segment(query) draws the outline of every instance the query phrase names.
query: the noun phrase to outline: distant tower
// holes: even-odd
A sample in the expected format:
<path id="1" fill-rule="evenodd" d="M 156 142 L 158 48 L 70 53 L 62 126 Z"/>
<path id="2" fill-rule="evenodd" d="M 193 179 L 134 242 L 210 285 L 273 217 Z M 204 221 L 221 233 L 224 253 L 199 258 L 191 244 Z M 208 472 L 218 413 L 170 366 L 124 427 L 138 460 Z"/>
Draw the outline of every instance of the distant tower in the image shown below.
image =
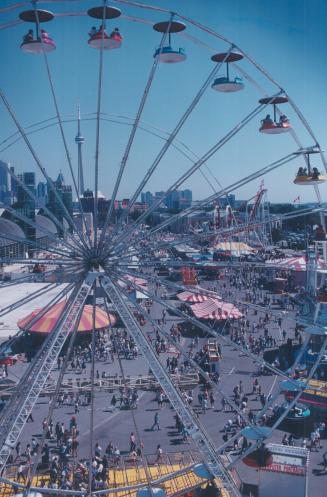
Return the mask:
<path id="1" fill-rule="evenodd" d="M 84 178 L 83 173 L 82 152 L 82 145 L 84 144 L 85 140 L 81 133 L 81 121 L 80 108 L 78 105 L 78 129 L 77 134 L 75 138 L 75 143 L 77 144 L 78 148 L 78 191 L 79 197 L 83 195 L 84 191 Z"/>

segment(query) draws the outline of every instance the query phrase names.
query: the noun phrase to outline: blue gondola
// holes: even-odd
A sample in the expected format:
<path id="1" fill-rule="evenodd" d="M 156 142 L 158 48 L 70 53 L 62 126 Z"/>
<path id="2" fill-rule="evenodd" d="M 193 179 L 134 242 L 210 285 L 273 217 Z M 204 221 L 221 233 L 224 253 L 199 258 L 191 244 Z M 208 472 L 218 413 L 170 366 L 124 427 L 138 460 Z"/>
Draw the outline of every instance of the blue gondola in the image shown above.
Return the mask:
<path id="1" fill-rule="evenodd" d="M 233 78 L 230 77 L 230 68 L 229 64 L 235 62 L 242 60 L 244 55 L 239 52 L 233 51 L 231 52 L 218 53 L 210 57 L 212 61 L 218 64 L 225 64 L 226 68 L 226 76 L 221 76 L 215 79 L 212 84 L 211 88 L 217 91 L 228 93 L 237 92 L 243 90 L 245 86 L 241 77 L 237 76 Z"/>
<path id="2" fill-rule="evenodd" d="M 230 79 L 226 77 L 220 77 L 215 79 L 211 87 L 213 89 L 217 91 L 224 92 L 236 92 L 244 89 L 244 84 L 242 78 L 238 77 L 233 78 L 235 79 Z"/>
<path id="3" fill-rule="evenodd" d="M 176 21 L 169 22 L 167 21 L 162 22 L 156 23 L 153 27 L 154 30 L 168 36 L 168 44 L 163 46 L 156 49 L 154 53 L 154 58 L 158 58 L 158 61 L 164 63 L 176 63 L 185 61 L 187 57 L 184 48 L 173 48 L 172 44 L 172 40 L 171 33 L 177 33 L 182 32 L 187 27 L 183 23 Z"/>
<path id="4" fill-rule="evenodd" d="M 155 49 L 154 58 L 159 56 L 159 61 L 165 63 L 174 63 L 181 62 L 185 61 L 187 57 L 186 58 L 185 50 L 182 48 L 177 49 L 179 50 L 174 49 L 170 46 L 165 46 L 164 48 L 163 46 L 161 53 L 160 52 L 160 48 Z"/>

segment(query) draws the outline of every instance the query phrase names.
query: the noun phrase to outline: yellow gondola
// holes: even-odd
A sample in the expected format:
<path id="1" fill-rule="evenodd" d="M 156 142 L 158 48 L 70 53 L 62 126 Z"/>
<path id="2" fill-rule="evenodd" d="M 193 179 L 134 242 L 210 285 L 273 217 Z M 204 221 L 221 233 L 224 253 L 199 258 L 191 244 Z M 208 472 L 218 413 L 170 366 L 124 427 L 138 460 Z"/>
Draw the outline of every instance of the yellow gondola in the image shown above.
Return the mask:
<path id="1" fill-rule="evenodd" d="M 311 175 L 297 175 L 295 179 L 294 180 L 294 184 L 305 186 L 313 185 L 323 183 L 326 181 L 325 175 L 319 174 L 318 176 L 314 177 Z"/>

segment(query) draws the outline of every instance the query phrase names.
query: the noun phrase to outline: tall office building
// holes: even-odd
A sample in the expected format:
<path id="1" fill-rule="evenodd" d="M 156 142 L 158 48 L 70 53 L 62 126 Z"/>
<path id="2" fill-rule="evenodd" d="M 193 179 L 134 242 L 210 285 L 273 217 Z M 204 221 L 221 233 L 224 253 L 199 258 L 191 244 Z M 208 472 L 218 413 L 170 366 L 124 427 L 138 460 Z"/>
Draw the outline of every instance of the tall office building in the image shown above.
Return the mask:
<path id="1" fill-rule="evenodd" d="M 36 206 L 34 201 L 20 184 L 17 184 L 17 200 L 13 205 L 14 209 L 28 218 L 35 223 L 35 210 Z M 35 172 L 25 172 L 16 176 L 20 179 L 20 180 L 34 195 L 36 194 L 35 183 Z M 35 228 L 30 226 L 29 224 L 20 220 L 15 220 L 22 228 L 27 238 L 35 241 L 36 234 L 35 232 Z"/>
<path id="2" fill-rule="evenodd" d="M 61 224 L 65 218 L 68 222 L 67 215 L 65 211 L 66 209 L 71 217 L 73 213 L 73 207 L 72 188 L 70 185 L 66 185 L 64 179 L 62 172 L 60 171 L 56 181 L 52 181 L 57 195 L 55 193 L 50 185 L 51 184 L 47 184 L 47 206 L 49 209 L 56 217 Z M 58 199 L 57 194 L 61 200 L 63 205 L 61 203 Z"/>
<path id="3" fill-rule="evenodd" d="M 41 208 L 42 207 L 46 205 L 47 201 L 47 186 L 45 182 L 40 181 L 37 186 L 36 192 L 37 200 L 38 198 L 38 203 L 37 207 Z"/>
<path id="4" fill-rule="evenodd" d="M 0 161 L 0 202 L 6 203 L 7 204 L 11 204 L 11 178 L 7 168 L 10 168 L 10 165 L 2 161 Z"/>
<path id="5" fill-rule="evenodd" d="M 142 192 L 141 195 L 141 203 L 143 204 L 147 204 L 148 207 L 151 207 L 154 201 L 154 198 L 152 193 L 148 191 L 146 192 Z"/>

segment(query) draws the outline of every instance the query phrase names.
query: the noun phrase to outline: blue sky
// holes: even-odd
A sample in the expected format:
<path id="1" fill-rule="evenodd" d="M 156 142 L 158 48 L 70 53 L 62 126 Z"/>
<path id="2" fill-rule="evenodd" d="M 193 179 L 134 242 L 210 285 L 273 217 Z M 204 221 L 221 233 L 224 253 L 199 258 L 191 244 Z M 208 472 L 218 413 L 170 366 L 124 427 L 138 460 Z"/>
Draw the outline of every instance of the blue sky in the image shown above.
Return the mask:
<path id="1" fill-rule="evenodd" d="M 326 25 L 327 4 L 322 0 L 178 0 L 143 0 L 145 4 L 158 5 L 192 18 L 226 36 L 265 68 L 289 93 L 309 122 L 323 148 L 327 147 L 327 105 L 325 56 L 327 49 Z M 87 32 L 94 22 L 86 16 L 58 16 L 47 28 L 57 43 L 57 50 L 48 57 L 62 118 L 73 116 L 79 103 L 86 118 L 96 111 L 99 53 L 87 45 Z M 213 67 L 210 57 L 212 53 L 226 50 L 228 46 L 191 25 L 184 33 L 198 41 L 182 36 L 174 36 L 173 45 L 185 48 L 188 56 L 186 63 L 170 65 L 160 64 L 142 118 L 147 128 L 149 124 L 167 133 L 172 130 Z M 105 52 L 102 111 L 117 121 L 117 116 L 134 117 L 153 61 L 153 51 L 160 41 L 160 35 L 152 30 L 151 25 L 119 18 L 107 28 L 118 26 L 124 37 L 122 49 Z M 18 49 L 22 35 L 27 31 L 28 25 L 20 24 L 9 29 L 1 29 L 1 85 L 23 126 L 47 119 L 55 115 L 43 58 L 24 54 Z M 178 136 L 179 140 L 200 157 L 256 106 L 260 93 L 247 81 L 245 91 L 235 94 L 221 94 L 209 88 Z M 258 133 L 259 123 L 265 112 L 256 118 L 211 159 L 208 164 L 214 174 L 224 186 L 295 150 L 296 146 L 291 137 L 287 135 L 268 136 Z M 110 196 L 130 129 L 126 124 L 107 122 L 101 125 L 100 172 L 100 190 Z M 162 139 L 140 130 L 136 137 L 118 197 L 130 196 L 162 146 Z M 54 177 L 61 168 L 67 181 L 71 183 L 59 130 L 54 127 L 31 135 L 31 141 L 48 173 Z M 315 200 L 314 189 L 295 186 L 292 181 L 299 163 L 294 162 L 265 177 L 269 201 L 291 201 L 299 194 L 302 202 Z M 170 149 L 146 188 L 154 191 L 165 189 L 192 164 L 175 149 Z M 86 185 L 92 188 L 95 146 L 95 121 L 83 121 L 83 130 L 86 140 L 84 147 L 84 164 Z M 36 170 L 34 162 L 23 143 L 18 142 L 0 154 L 0 159 L 8 161 L 19 170 Z M 100 2 L 90 1 L 44 2 L 39 6 L 60 14 L 81 13 Z M 168 19 L 167 15 L 121 5 L 124 16 L 139 17 L 150 23 Z M 213 192 L 198 173 L 183 185 L 192 189 L 195 198 L 200 199 Z M 312 145 L 312 140 L 288 105 L 282 109 L 290 118 L 296 132 L 304 146 Z M 244 59 L 239 65 L 269 94 L 275 91 L 272 85 Z M 16 130 L 4 108 L 0 104 L 0 142 Z M 65 124 L 65 130 L 74 166 L 77 162 L 74 140 L 76 124 Z M 239 198 L 248 198 L 254 195 L 260 180 L 234 193 Z M 17 18 L 19 9 L 0 14 L 0 26 Z M 0 6 L 15 5 L 16 1 L 4 0 Z M 321 193 L 325 199 L 326 186 L 322 184 Z"/>

